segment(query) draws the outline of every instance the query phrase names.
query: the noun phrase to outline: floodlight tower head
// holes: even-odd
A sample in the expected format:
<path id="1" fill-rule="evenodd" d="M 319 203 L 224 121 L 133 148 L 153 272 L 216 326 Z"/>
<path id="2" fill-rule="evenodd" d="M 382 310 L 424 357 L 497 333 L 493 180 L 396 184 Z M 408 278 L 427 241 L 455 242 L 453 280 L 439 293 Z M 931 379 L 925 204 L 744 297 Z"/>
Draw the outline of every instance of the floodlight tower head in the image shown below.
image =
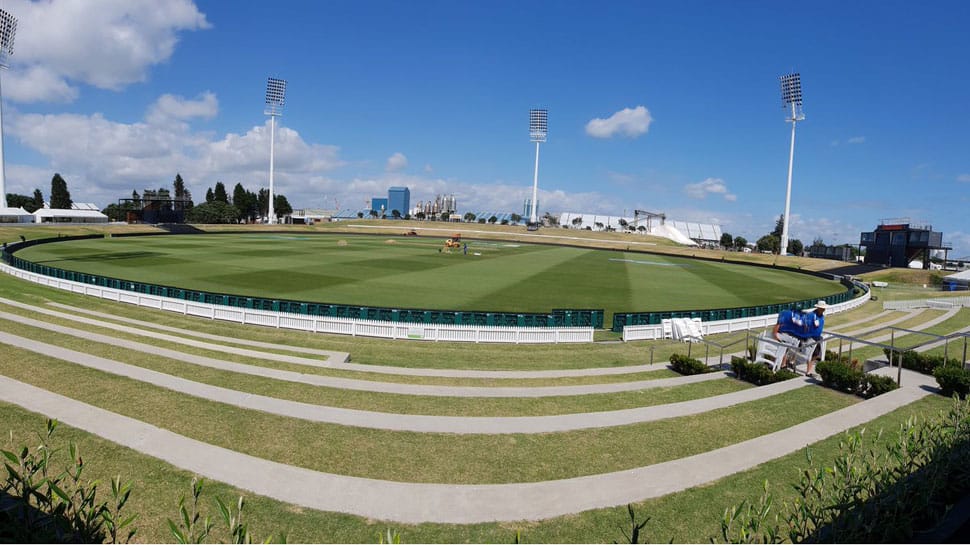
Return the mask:
<path id="1" fill-rule="evenodd" d="M 546 109 L 530 109 L 530 142 L 546 142 L 548 125 L 547 126 L 548 112 Z"/>
<path id="2" fill-rule="evenodd" d="M 780 77 L 781 90 L 783 106 L 786 110 L 790 108 L 790 116 L 786 120 L 792 124 L 791 142 L 784 213 L 782 231 L 780 239 L 780 255 L 786 255 L 788 250 L 790 210 L 793 162 L 795 141 L 795 130 L 797 122 L 805 119 L 802 110 L 802 91 L 799 73 L 790 73 Z"/>
<path id="3" fill-rule="evenodd" d="M 787 109 L 791 109 L 791 117 L 786 120 L 790 122 L 800 121 L 804 119 L 804 115 L 802 111 L 802 91 L 799 73 L 790 73 L 780 77 L 782 101 L 783 101 L 783 108 Z"/>
<path id="4" fill-rule="evenodd" d="M 7 68 L 7 58 L 13 54 L 13 48 L 17 25 L 17 19 L 5 10 L 0 9 L 0 68 Z"/>
<path id="5" fill-rule="evenodd" d="M 282 111 L 285 101 L 286 80 L 270 77 L 267 82 L 266 95 L 265 101 L 266 105 L 265 115 L 274 116 L 278 116 L 282 115 Z"/>

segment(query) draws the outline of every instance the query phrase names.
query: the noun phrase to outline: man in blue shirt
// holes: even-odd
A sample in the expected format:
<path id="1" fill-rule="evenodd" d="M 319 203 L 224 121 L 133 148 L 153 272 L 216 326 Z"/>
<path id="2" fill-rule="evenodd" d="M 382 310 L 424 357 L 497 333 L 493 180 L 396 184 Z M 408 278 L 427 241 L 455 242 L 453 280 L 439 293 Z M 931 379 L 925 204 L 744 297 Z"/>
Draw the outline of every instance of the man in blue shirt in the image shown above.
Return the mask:
<path id="1" fill-rule="evenodd" d="M 774 369 L 776 370 L 787 364 L 785 360 L 787 356 L 789 347 L 797 349 L 804 339 L 805 326 L 802 313 L 791 310 L 783 310 L 779 315 L 772 332 L 774 339 L 781 343 L 776 352 Z"/>
<path id="2" fill-rule="evenodd" d="M 776 353 L 776 369 L 783 365 L 788 354 L 788 347 L 799 349 L 806 341 L 813 340 L 817 343 L 821 340 L 824 327 L 824 312 L 828 306 L 824 300 L 819 300 L 811 311 L 802 312 L 790 310 L 783 311 L 779 315 L 778 320 L 773 330 L 773 335 L 776 340 L 784 345 L 779 347 Z M 806 374 L 813 377 L 814 367 L 821 355 L 821 345 L 817 344 L 814 352 L 807 362 Z"/>
<path id="3" fill-rule="evenodd" d="M 812 339 L 817 343 L 821 343 L 825 320 L 824 315 L 827 305 L 824 300 L 819 300 L 812 311 L 803 313 L 803 322 L 805 326 L 805 335 L 806 339 Z M 807 375 L 814 376 L 814 367 L 816 362 L 821 358 L 821 344 L 816 344 L 815 350 L 807 364 Z"/>

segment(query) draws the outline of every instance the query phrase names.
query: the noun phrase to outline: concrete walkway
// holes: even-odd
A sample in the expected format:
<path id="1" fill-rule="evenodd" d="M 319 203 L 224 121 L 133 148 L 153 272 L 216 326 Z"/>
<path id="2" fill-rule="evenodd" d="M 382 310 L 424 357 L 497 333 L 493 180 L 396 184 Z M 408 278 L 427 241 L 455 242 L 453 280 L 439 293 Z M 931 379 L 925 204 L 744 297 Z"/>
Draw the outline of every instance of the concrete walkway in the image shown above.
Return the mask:
<path id="1" fill-rule="evenodd" d="M 430 433 L 481 434 L 544 433 L 619 426 L 703 413 L 781 394 L 808 385 L 806 379 L 796 379 L 758 388 L 751 388 L 730 393 L 682 402 L 610 411 L 538 416 L 482 417 L 418 415 L 389 413 L 332 407 L 269 397 L 206 384 L 44 343 L 0 332 L 0 343 L 56 358 L 89 368 L 139 381 L 194 397 L 256 411 L 309 421 L 385 430 Z M 707 380 L 726 378 L 725 373 L 710 373 Z"/>
<path id="2" fill-rule="evenodd" d="M 276 351 L 280 350 L 326 357 L 328 361 L 347 362 L 350 357 L 348 353 L 335 351 L 257 341 L 242 338 L 222 336 L 200 332 L 195 330 L 163 325 L 152 322 L 139 320 L 118 315 L 100 312 L 55 302 L 48 302 L 47 305 L 78 314 L 83 314 L 119 322 L 177 334 L 183 337 L 195 337 L 225 343 L 231 343 Z M 13 305 L 17 302 L 0 298 L 1 303 Z M 27 305 L 16 305 L 22 308 L 38 309 Z M 196 316 L 190 317 L 209 321 L 208 319 Z M 137 334 L 145 334 L 149 332 L 143 331 Z"/>
<path id="3" fill-rule="evenodd" d="M 278 361 L 351 371 L 395 375 L 452 378 L 516 379 L 532 379 L 601 376 L 631 374 L 666 369 L 668 363 L 649 364 L 615 367 L 529 371 L 414 368 L 395 367 L 382 365 L 351 363 L 344 359 L 334 357 L 324 363 L 312 360 L 303 361 L 293 358 Z M 75 313 L 84 314 L 150 328 L 160 329 L 185 336 L 192 336 L 229 343 L 245 344 L 273 350 L 291 351 L 312 350 L 288 346 L 213 335 L 126 318 L 56 303 L 48 304 Z M 73 314 L 61 313 L 1 298 L 1 303 L 43 314 L 106 328 L 154 338 L 162 338 L 157 332 L 124 327 L 114 323 L 80 318 Z M 210 349 L 230 353 L 239 353 L 234 347 L 222 345 L 207 345 Z M 183 338 L 166 336 L 166 340 L 182 344 L 187 344 Z M 332 354 L 347 354 L 336 352 Z"/>
<path id="4" fill-rule="evenodd" d="M 204 342 L 186 338 L 169 335 L 157 332 L 142 330 L 109 322 L 100 321 L 75 315 L 53 311 L 45 308 L 22 303 L 16 301 L 0 298 L 0 304 L 6 305 L 26 310 L 36 314 L 44 315 L 129 334 L 148 337 L 170 343 L 227 353 L 268 360 L 307 366 L 326 368 L 331 366 L 324 360 L 248 349 Z"/>
<path id="5" fill-rule="evenodd" d="M 204 443 L 1 376 L 0 397 L 4 400 L 169 463 L 184 470 L 261 495 L 307 508 L 339 512 L 380 520 L 412 524 L 427 522 L 464 524 L 493 521 L 540 520 L 593 509 L 617 506 L 665 495 L 708 483 L 802 449 L 813 443 L 865 423 L 929 394 L 927 389 L 909 386 L 780 431 L 697 455 L 650 466 L 604 474 L 542 482 L 488 485 L 418 484 L 369 479 L 324 473 L 273 462 Z"/>
<path id="6" fill-rule="evenodd" d="M 12 320 L 25 325 L 44 328 L 49 331 L 77 337 L 200 366 L 238 373 L 309 385 L 369 392 L 408 395 L 451 397 L 487 397 L 494 398 L 517 397 L 545 397 L 613 393 L 682 385 L 720 378 L 725 374 L 719 373 L 648 380 L 608 383 L 556 386 L 525 386 L 491 387 L 428 385 L 371 381 L 302 373 L 226 361 L 98 334 L 36 320 L 17 315 L 0 312 L 0 319 Z M 27 348 L 22 343 L 30 339 L 4 334 L 5 342 Z M 30 346 L 42 346 L 48 348 L 37 348 L 37 352 L 52 351 L 59 347 L 38 343 Z M 76 357 L 88 356 L 84 353 L 71 351 Z"/>

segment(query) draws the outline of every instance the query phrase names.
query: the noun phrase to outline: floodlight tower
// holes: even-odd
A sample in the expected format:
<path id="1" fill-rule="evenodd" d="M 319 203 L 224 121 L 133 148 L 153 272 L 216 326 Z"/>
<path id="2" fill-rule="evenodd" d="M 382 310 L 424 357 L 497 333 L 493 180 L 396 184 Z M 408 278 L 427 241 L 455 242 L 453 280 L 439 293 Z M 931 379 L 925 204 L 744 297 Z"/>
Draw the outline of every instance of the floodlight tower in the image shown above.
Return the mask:
<path id="1" fill-rule="evenodd" d="M 9 56 L 13 54 L 13 47 L 17 24 L 17 19 L 5 10 L 0 9 L 0 70 L 8 68 L 7 60 Z M 5 168 L 3 155 L 2 120 L 2 93 L 0 93 L 0 208 L 6 208 L 7 204 L 5 186 Z"/>
<path id="2" fill-rule="evenodd" d="M 788 247 L 790 211 L 790 205 L 793 159 L 795 140 L 795 130 L 797 122 L 805 119 L 802 110 L 802 91 L 799 73 L 791 73 L 780 77 L 783 108 L 791 110 L 791 116 L 785 120 L 792 124 L 791 142 L 785 205 L 782 234 L 780 244 L 780 255 L 786 255 Z"/>
<path id="3" fill-rule="evenodd" d="M 269 184 L 268 222 L 272 225 L 276 223 L 274 204 L 274 163 L 275 141 L 275 121 L 276 117 L 281 116 L 285 100 L 286 81 L 281 79 L 270 77 L 267 83 L 265 103 L 266 107 L 264 114 L 270 116 L 271 122 L 271 138 L 270 159 Z"/>
<path id="4" fill-rule="evenodd" d="M 539 158 L 539 144 L 546 142 L 547 136 L 547 123 L 548 111 L 545 109 L 530 109 L 530 141 L 536 143 L 536 152 L 533 190 L 529 223 L 529 228 L 534 229 L 538 226 L 537 207 L 537 198 Z"/>

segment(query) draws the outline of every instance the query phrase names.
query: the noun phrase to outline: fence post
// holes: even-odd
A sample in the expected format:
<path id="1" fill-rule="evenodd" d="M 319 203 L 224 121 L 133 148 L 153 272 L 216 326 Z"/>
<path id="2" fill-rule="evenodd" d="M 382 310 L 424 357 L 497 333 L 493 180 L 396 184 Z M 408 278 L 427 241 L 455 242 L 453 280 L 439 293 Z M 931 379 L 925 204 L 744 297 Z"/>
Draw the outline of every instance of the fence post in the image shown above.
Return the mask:
<path id="1" fill-rule="evenodd" d="M 902 352 L 900 352 L 898 357 L 899 359 L 898 363 L 897 378 L 897 386 L 901 386 L 901 379 L 902 363 L 903 355 L 902 357 Z"/>
<path id="2" fill-rule="evenodd" d="M 652 365 L 654 362 L 654 347 L 652 346 L 650 346 L 650 358 L 649 363 Z"/>
<path id="3" fill-rule="evenodd" d="M 963 337 L 963 368 L 966 369 L 967 365 L 967 338 L 965 334 Z"/>
<path id="4" fill-rule="evenodd" d="M 688 352 L 687 357 L 690 358 L 691 356 L 692 343 L 688 342 Z"/>

